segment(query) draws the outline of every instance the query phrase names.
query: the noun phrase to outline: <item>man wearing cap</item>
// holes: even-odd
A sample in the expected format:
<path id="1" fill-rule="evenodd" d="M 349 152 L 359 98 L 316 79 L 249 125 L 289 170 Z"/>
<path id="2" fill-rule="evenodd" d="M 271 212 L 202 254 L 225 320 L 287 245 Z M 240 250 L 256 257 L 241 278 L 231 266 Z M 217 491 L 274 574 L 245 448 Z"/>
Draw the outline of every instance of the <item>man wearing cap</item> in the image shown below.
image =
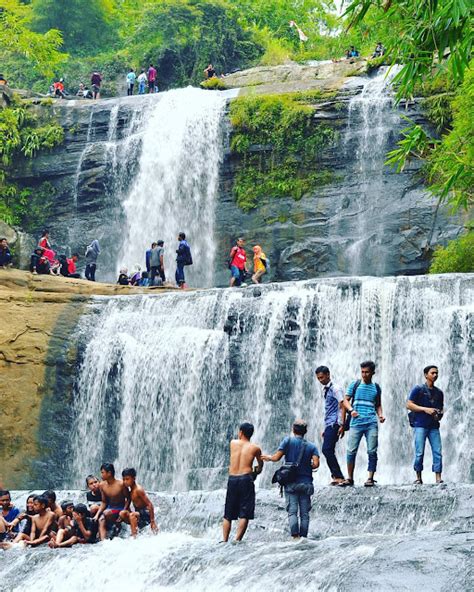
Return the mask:
<path id="1" fill-rule="evenodd" d="M 274 455 L 262 455 L 262 460 L 269 462 L 277 462 L 285 455 L 285 463 L 298 464 L 295 481 L 285 486 L 285 495 L 291 535 L 294 540 L 307 537 L 309 527 L 311 504 L 311 497 L 314 493 L 312 471 L 318 468 L 320 462 L 318 449 L 314 443 L 307 441 L 304 437 L 307 431 L 307 423 L 301 419 L 297 419 L 293 424 L 293 435 L 284 438 Z"/>

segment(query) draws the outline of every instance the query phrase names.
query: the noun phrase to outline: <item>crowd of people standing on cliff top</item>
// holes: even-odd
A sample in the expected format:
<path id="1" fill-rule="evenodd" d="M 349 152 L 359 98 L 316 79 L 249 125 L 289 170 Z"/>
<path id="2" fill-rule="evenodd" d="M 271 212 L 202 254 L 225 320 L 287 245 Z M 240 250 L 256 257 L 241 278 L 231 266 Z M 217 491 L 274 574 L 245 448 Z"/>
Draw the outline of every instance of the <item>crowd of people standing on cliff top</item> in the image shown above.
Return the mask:
<path id="1" fill-rule="evenodd" d="M 89 544 L 119 535 L 125 523 L 129 525 L 132 537 L 148 525 L 155 534 L 158 530 L 154 506 L 143 487 L 136 482 L 136 469 L 129 468 L 122 470 L 122 480 L 116 479 L 114 464 L 104 463 L 100 468 L 102 481 L 90 474 L 84 479 L 88 490 L 83 503 L 64 500 L 58 505 L 55 492 L 49 490 L 39 495 L 29 495 L 23 513 L 13 505 L 9 491 L 0 489 L 0 547 L 7 549 L 17 543 L 30 548 L 48 544 L 52 548 L 68 547 L 78 544 Z M 274 454 L 264 454 L 260 446 L 251 442 L 255 427 L 248 421 L 240 425 L 237 437 L 229 443 L 230 460 L 222 528 L 224 543 L 229 540 L 233 521 L 239 520 L 235 540 L 242 541 L 250 520 L 254 519 L 256 503 L 255 482 L 265 463 L 285 461 L 273 475 L 272 483 L 277 483 L 285 495 L 290 535 L 294 541 L 306 538 L 309 532 L 311 500 L 314 493 L 313 474 L 321 465 L 318 445 L 306 439 L 308 424 L 301 418 L 293 421 L 291 435 L 284 437 Z M 354 471 L 360 442 L 364 437 L 367 445 L 368 477 L 363 486 L 370 488 L 376 487 L 377 454 L 379 425 L 386 422 L 382 407 L 382 389 L 373 379 L 376 368 L 372 360 L 360 363 L 360 376 L 349 383 L 345 391 L 332 378 L 329 368 L 321 364 L 315 370 L 315 378 L 321 386 L 324 405 L 322 451 L 331 474 L 331 486 L 346 488 L 355 486 Z M 440 424 L 444 414 L 444 394 L 435 384 L 439 376 L 438 366 L 428 365 L 423 370 L 425 383 L 413 387 L 407 398 L 408 422 L 413 429 L 415 486 L 423 485 L 422 476 L 426 439 L 431 446 L 436 484 L 442 484 L 442 451 Z M 346 452 L 347 478 L 343 473 L 336 456 L 337 442 L 349 433 Z"/>

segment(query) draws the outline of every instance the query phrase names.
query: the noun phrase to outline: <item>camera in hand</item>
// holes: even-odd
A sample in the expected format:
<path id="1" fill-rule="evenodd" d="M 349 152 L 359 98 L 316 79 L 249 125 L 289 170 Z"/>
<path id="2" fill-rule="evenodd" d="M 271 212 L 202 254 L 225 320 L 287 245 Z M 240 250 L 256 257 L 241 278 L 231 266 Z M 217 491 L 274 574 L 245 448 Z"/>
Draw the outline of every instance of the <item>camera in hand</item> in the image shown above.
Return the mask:
<path id="1" fill-rule="evenodd" d="M 432 414 L 432 418 L 436 421 L 441 421 L 443 414 L 442 410 L 437 409 L 436 408 L 435 413 Z"/>

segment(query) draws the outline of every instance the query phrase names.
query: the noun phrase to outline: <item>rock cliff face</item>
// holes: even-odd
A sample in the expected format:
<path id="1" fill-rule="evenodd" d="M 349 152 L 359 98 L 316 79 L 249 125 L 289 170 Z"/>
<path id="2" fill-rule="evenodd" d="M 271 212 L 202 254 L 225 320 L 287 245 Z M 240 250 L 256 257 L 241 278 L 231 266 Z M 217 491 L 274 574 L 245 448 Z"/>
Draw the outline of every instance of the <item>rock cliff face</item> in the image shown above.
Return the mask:
<path id="1" fill-rule="evenodd" d="M 227 284 L 226 254 L 236 236 L 245 235 L 248 245 L 260 243 L 271 261 L 271 277 L 278 280 L 299 279 L 324 275 L 391 275 L 424 273 L 427 268 L 432 247 L 458 235 L 462 228 L 462 220 L 448 215 L 425 190 L 416 165 L 399 174 L 383 166 L 386 152 L 394 147 L 406 122 L 390 106 L 380 82 L 372 90 L 367 77 L 346 78 L 348 65 L 341 71 L 331 64 L 326 82 L 321 67 L 305 68 L 300 82 L 293 71 L 264 72 L 265 79 L 259 83 L 256 72 L 248 75 L 246 94 L 268 87 L 267 92 L 295 91 L 304 88 L 340 88 L 336 99 L 315 106 L 314 125 L 325 124 L 337 132 L 337 141 L 322 151 L 318 165 L 334 172 L 334 181 L 322 187 L 316 187 L 297 202 L 291 197 L 276 199 L 270 195 L 254 210 L 246 214 L 236 205 L 233 188 L 236 176 L 245 165 L 244 158 L 226 149 L 220 177 L 220 188 L 216 210 L 216 239 L 218 245 L 215 272 L 218 286 Z M 118 263 L 117 254 L 126 230 L 122 204 L 137 172 L 140 136 L 151 110 L 145 108 L 156 97 L 132 97 L 95 102 L 69 101 L 42 108 L 54 109 L 66 132 L 65 144 L 18 167 L 15 173 L 17 181 L 31 187 L 48 180 L 54 188 L 54 204 L 41 221 L 50 229 L 57 251 L 82 253 L 92 238 L 99 238 L 103 251 L 98 271 L 99 278 L 112 280 Z M 272 160 L 272 146 L 254 146 L 251 150 L 265 161 Z M 414 121 L 424 121 L 417 104 L 403 112 Z M 245 83 L 245 73 L 240 73 L 232 84 Z M 150 193 L 160 180 L 150 178 Z"/>
<path id="2" fill-rule="evenodd" d="M 57 486 L 56 474 L 49 468 L 54 467 L 60 475 L 64 469 L 66 444 L 71 422 L 72 382 L 76 367 L 76 324 L 92 295 L 116 295 L 145 292 L 141 288 L 91 283 L 86 281 L 48 276 L 34 276 L 22 270 L 0 270 L 0 386 L 0 487 L 30 487 L 40 482 L 46 485 Z M 46 457 L 50 464 L 45 464 Z"/>

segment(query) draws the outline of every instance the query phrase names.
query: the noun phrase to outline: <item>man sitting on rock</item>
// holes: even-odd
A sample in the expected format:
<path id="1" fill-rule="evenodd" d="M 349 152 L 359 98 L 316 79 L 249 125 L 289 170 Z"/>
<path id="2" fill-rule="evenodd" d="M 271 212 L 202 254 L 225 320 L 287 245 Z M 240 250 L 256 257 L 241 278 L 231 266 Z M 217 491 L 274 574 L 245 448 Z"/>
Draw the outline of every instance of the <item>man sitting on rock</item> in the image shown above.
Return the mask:
<path id="1" fill-rule="evenodd" d="M 40 247 L 37 247 L 31 256 L 30 261 L 30 271 L 34 274 L 50 274 L 50 264 L 48 259 L 44 255 L 44 249 Z"/>
<path id="2" fill-rule="evenodd" d="M 6 238 L 0 238 L 0 267 L 6 268 L 11 267 L 12 263 L 12 256 L 9 248 L 8 243 Z"/>

